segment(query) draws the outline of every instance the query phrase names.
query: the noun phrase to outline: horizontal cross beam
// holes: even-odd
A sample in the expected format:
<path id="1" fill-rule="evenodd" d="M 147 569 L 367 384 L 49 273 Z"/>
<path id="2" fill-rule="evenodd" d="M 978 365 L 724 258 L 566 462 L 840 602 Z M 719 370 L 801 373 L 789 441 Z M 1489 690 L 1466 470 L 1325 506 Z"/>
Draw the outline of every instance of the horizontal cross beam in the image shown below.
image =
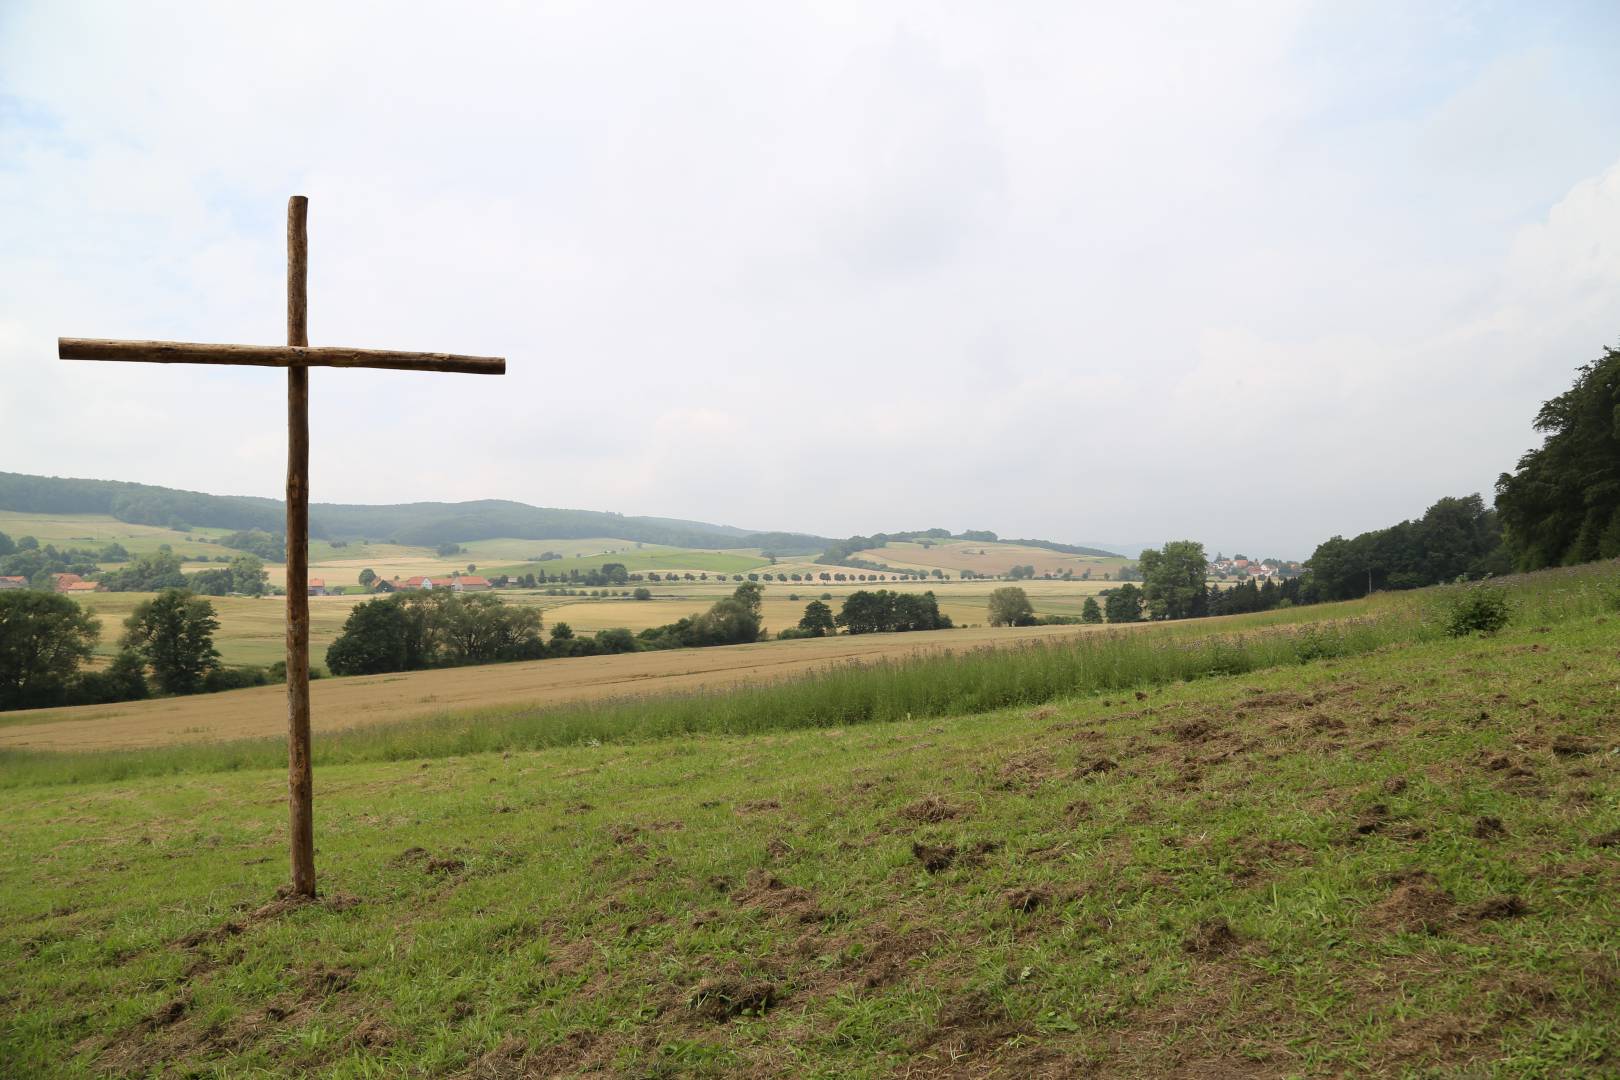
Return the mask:
<path id="1" fill-rule="evenodd" d="M 501 375 L 505 373 L 505 358 L 453 354 L 335 347 L 267 346 L 153 341 L 68 338 L 59 338 L 59 359 L 167 363 L 195 363 L 238 366 L 363 368 Z"/>

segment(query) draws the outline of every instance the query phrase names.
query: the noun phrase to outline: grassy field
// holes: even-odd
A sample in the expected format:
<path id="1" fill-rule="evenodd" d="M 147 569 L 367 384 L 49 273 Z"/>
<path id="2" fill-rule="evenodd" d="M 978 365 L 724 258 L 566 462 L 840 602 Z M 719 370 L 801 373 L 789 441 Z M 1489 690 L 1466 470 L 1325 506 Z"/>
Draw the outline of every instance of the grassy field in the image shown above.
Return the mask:
<path id="1" fill-rule="evenodd" d="M 1620 742 L 1613 711 L 1620 670 L 1610 568 L 1519 583 L 1515 623 L 1493 639 L 1438 637 L 1428 597 L 1381 599 L 1343 627 L 1373 651 L 1302 662 L 1276 643 L 1325 630 L 1301 613 L 1281 613 L 1243 643 L 1182 627 L 1149 650 L 1114 634 L 1113 687 L 989 712 L 922 714 L 885 723 L 771 725 L 807 694 L 875 688 L 897 708 L 932 684 L 883 673 L 757 703 L 761 720 L 749 734 L 622 732 L 540 748 L 444 757 L 421 728 L 425 758 L 323 764 L 316 772 L 321 901 L 302 905 L 274 899 L 285 874 L 285 772 L 248 768 L 64 785 L 40 760 L 10 761 L 0 862 L 0 1057 L 16 1075 L 183 1074 L 378 1075 L 611 1075 L 1606 1076 L 1620 1070 Z M 1005 657 L 1013 688 L 1052 665 L 1022 651 Z M 997 682 L 989 667 L 960 684 Z"/>
<path id="2" fill-rule="evenodd" d="M 200 528 L 187 532 L 123 522 L 109 516 L 72 514 L 55 515 L 17 512 L 0 510 L 0 530 L 15 540 L 23 536 L 35 536 L 42 545 L 52 544 L 60 548 L 98 549 L 111 542 L 119 542 L 133 555 L 149 554 L 166 543 L 183 558 L 212 557 L 232 552 L 210 541 L 231 530 Z"/>

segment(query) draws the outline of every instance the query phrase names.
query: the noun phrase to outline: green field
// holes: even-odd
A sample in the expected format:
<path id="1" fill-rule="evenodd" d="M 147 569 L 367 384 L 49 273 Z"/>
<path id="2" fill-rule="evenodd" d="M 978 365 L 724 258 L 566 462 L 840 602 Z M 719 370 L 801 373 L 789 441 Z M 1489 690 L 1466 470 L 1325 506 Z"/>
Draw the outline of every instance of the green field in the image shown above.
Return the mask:
<path id="1" fill-rule="evenodd" d="M 1514 623 L 1497 637 L 1448 639 L 1438 631 L 1434 593 L 1389 597 L 1325 624 L 1303 609 L 1222 629 L 1185 624 L 1098 645 L 1066 697 L 1038 679 L 1060 656 L 1029 649 L 954 681 L 908 665 L 740 694 L 669 704 L 670 735 L 657 736 L 658 705 L 635 705 L 637 724 L 614 726 L 614 707 L 576 713 L 571 734 L 544 714 L 445 724 L 494 751 L 466 754 L 428 725 L 351 739 L 351 761 L 317 768 L 317 830 L 323 899 L 303 906 L 273 898 L 284 876 L 285 772 L 205 754 L 165 775 L 97 782 L 106 754 L 71 785 L 72 763 L 50 755 L 0 758 L 8 842 L 0 848 L 0 1057 L 18 1075 L 257 1073 L 280 1075 L 933 1075 L 1600 1076 L 1620 1071 L 1620 738 L 1615 722 L 1615 566 L 1520 579 Z M 1009 709 L 959 712 L 974 686 L 1030 695 Z M 838 712 L 816 702 L 869 700 L 876 713 Z M 931 686 L 950 696 L 923 710 Z"/>
<path id="2" fill-rule="evenodd" d="M 0 530 L 15 540 L 23 536 L 35 536 L 42 545 L 52 544 L 60 548 L 75 547 L 94 550 L 112 542 L 120 543 L 134 556 L 155 552 L 166 543 L 183 558 L 212 558 L 233 553 L 212 541 L 232 530 L 199 528 L 184 532 L 159 527 L 127 523 L 105 515 L 24 513 L 0 510 Z"/>

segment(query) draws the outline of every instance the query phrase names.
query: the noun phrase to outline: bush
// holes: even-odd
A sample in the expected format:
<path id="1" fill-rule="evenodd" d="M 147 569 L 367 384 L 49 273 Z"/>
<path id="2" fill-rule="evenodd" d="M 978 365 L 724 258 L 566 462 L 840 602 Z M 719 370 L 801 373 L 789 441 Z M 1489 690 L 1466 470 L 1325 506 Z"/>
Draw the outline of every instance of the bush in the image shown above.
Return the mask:
<path id="1" fill-rule="evenodd" d="M 1452 638 L 1473 634 L 1491 635 L 1507 626 L 1512 614 L 1512 603 L 1505 589 L 1484 585 L 1461 587 L 1447 599 L 1445 613 L 1445 630 Z"/>
<path id="2" fill-rule="evenodd" d="M 215 692 L 267 685 L 270 681 L 268 674 L 264 668 L 248 666 L 237 668 L 218 667 L 212 670 L 204 677 L 203 688 L 205 692 Z M 281 681 L 285 681 L 285 661 L 282 661 L 282 677 Z"/>

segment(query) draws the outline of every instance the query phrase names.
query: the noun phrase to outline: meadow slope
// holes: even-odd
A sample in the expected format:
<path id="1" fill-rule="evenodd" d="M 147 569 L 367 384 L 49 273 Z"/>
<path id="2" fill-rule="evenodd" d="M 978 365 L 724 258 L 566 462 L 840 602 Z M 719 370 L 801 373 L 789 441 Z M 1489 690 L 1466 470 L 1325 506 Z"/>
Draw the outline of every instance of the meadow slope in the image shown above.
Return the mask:
<path id="1" fill-rule="evenodd" d="M 1527 606 L 1501 636 L 1394 644 L 1365 655 L 973 715 L 735 736 L 709 735 L 318 768 L 316 778 L 321 900 L 304 906 L 274 899 L 284 875 L 285 775 L 267 770 L 16 788 L 3 793 L 7 842 L 0 846 L 0 1057 L 22 1075 L 260 1072 L 275 1075 L 887 1075 L 1308 1076 L 1344 1074 L 1594 1076 L 1620 1071 L 1620 666 L 1612 613 L 1545 620 Z"/>

